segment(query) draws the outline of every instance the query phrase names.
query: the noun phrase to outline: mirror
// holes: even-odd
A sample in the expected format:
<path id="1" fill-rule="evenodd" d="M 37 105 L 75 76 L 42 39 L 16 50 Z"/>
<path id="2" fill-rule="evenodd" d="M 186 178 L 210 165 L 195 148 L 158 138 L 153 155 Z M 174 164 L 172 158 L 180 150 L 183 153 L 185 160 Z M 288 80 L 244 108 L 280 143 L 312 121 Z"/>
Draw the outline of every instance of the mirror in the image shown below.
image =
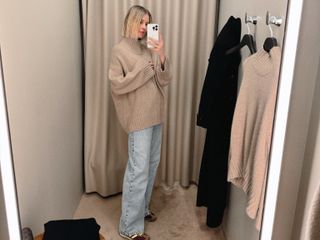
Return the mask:
<path id="1" fill-rule="evenodd" d="M 9 236 L 8 227 L 6 215 L 5 209 L 4 196 L 2 186 L 2 182 L 1 180 L 0 189 L 0 223 L 0 238 L 3 239 L 9 239 Z"/>
<path id="2" fill-rule="evenodd" d="M 14 174 L 14 170 L 12 158 L 12 152 L 8 118 L 6 96 L 4 77 L 2 61 L 1 47 L 0 49 L 0 133 L 1 131 L 0 138 L 0 208 L 1 212 L 0 223 L 0 235 L 1 239 L 20 239 L 20 226 L 18 206 L 17 201 L 15 179 Z"/>
<path id="3" fill-rule="evenodd" d="M 9 239 L 8 225 L 7 222 L 6 209 L 5 204 L 2 180 L 1 167 L 0 169 L 0 238 L 3 239 Z M 2 65 L 0 62 L 0 67 L 1 71 L 0 75 L 1 79 L 1 85 L 2 83 L 2 75 L 3 77 L 2 70 Z M 5 99 L 3 95 L 3 91 L 1 91 L 1 99 Z M 0 167 L 2 164 L 2 157 L 1 159 L 1 163 Z M 7 128 L 7 124 L 5 127 Z M 11 162 L 11 159 L 10 160 Z"/>
<path id="4" fill-rule="evenodd" d="M 16 174 L 22 226 L 27 225 L 37 233 L 43 232 L 42 225 L 49 220 L 73 215 L 83 193 L 83 177 L 84 171 L 82 167 L 83 149 L 83 113 L 81 57 L 80 23 L 78 19 L 79 11 L 79 2 L 66 3 L 62 1 L 49 6 L 44 3 L 37 3 L 37 9 L 29 2 L 22 9 L 21 4 L 6 2 L 1 9 L 1 40 L 4 47 L 5 57 L 6 79 L 10 79 L 8 83 L 8 101 L 13 140 L 13 153 L 16 164 Z M 230 15 L 239 17 L 243 20 L 245 13 L 262 17 L 254 30 L 258 48 L 262 47 L 263 40 L 269 36 L 269 31 L 264 22 L 266 12 L 285 18 L 287 6 L 287 1 L 269 1 L 265 4 L 247 0 L 240 5 L 236 0 L 225 2 L 221 1 L 219 10 L 218 30 L 220 30 Z M 227 228 L 230 240 L 241 231 L 243 236 L 247 239 L 259 239 L 259 232 L 254 229 L 254 224 L 248 220 L 243 210 L 245 202 L 243 194 L 237 188 L 231 188 Z M 199 48 L 200 55 L 204 56 L 203 62 L 206 62 L 212 47 L 212 42 L 207 42 L 204 50 Z M 167 30 L 165 35 L 172 58 L 180 58 L 175 55 L 174 48 L 179 46 L 170 45 L 171 32 Z M 281 45 L 284 34 L 284 23 L 278 28 L 274 28 L 274 33 Z M 157 1 L 149 8 L 154 16 L 159 18 L 161 0 Z M 212 32 L 212 40 L 214 27 L 200 14 L 195 16 L 202 17 L 206 27 Z M 204 76 L 206 65 L 198 68 L 200 81 Z M 22 31 L 12 33 L 9 26 L 9 22 Z M 116 1 L 111 9 L 120 9 L 125 7 Z M 119 36 L 121 30 L 117 28 L 115 33 L 110 31 L 112 36 Z M 242 50 L 243 60 L 248 56 L 247 50 Z M 179 12 L 175 14 L 176 21 L 181 23 Z M 116 130 L 119 126 L 112 125 L 111 133 Z M 184 56 L 191 61 L 193 67 L 192 58 L 188 55 Z M 194 172 L 198 172 L 199 166 L 194 166 Z M 243 35 L 246 26 L 242 22 Z M 200 88 L 197 95 L 194 99 L 199 99 Z M 188 5 L 181 4 L 181 10 Z M 188 41 L 188 35 L 185 36 L 184 41 Z M 201 151 L 199 146 L 194 152 Z M 196 136 L 201 139 L 201 132 Z M 211 2 L 210 8 L 216 6 Z M 236 198 L 244 201 L 236 202 Z M 132 3 L 127 0 L 127 6 Z M 92 108 L 86 107 L 87 112 Z M 23 75 L 25 80 L 20 80 Z M 113 122 L 118 121 L 113 117 Z M 171 141 L 169 136 L 166 141 Z M 119 18 L 122 23 L 123 17 Z"/>

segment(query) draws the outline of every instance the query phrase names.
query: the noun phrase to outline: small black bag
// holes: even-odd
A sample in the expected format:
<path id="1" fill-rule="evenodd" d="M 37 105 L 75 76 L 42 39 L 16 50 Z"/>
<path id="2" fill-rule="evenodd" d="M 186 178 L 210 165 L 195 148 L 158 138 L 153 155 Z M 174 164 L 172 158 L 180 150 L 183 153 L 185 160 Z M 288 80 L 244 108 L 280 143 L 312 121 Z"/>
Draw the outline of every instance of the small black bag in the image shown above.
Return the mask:
<path id="1" fill-rule="evenodd" d="M 82 219 L 62 220 L 58 220 L 50 221 L 44 224 L 45 230 L 43 240 L 99 240 L 99 231 L 100 227 L 94 218 L 90 218 L 86 219 Z"/>

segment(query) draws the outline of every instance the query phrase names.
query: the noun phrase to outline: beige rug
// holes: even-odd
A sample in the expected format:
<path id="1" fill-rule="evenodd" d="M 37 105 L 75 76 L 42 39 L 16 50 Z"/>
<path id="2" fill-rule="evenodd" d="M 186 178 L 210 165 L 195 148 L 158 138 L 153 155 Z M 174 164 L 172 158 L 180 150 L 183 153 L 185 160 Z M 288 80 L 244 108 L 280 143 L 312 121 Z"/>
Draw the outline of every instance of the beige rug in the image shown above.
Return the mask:
<path id="1" fill-rule="evenodd" d="M 170 189 L 163 187 L 159 187 L 154 190 L 151 202 L 151 209 L 158 217 L 157 221 L 152 223 L 146 223 L 145 228 L 145 232 L 150 235 L 152 240 L 167 240 L 171 239 L 178 240 L 225 240 L 223 232 L 220 228 L 216 229 L 208 228 L 205 223 L 206 219 L 206 209 L 202 208 L 196 207 L 196 201 L 197 187 L 193 185 L 186 189 L 176 186 Z M 100 233 L 104 236 L 106 240 L 118 240 L 122 239 L 118 234 L 118 227 L 120 215 L 121 201 L 121 195 L 105 198 L 100 197 L 98 194 L 84 194 L 75 213 L 74 218 L 83 218 L 94 217 L 101 228 Z"/>

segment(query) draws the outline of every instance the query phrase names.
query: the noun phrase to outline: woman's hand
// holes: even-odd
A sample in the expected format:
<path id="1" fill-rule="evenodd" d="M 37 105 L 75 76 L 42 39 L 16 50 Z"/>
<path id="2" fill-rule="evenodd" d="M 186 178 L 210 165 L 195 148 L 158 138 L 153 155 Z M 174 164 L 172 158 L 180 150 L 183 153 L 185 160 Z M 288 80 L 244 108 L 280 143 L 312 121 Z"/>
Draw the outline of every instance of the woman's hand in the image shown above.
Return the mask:
<path id="1" fill-rule="evenodd" d="M 151 61 L 149 61 L 149 63 L 152 69 L 154 70 L 154 63 Z"/>
<path id="2" fill-rule="evenodd" d="M 154 47 L 150 49 L 155 52 L 155 53 L 159 55 L 160 59 L 162 64 L 164 64 L 165 58 L 166 58 L 164 48 L 164 43 L 161 33 L 160 36 L 159 41 L 156 40 L 151 38 L 148 38 L 147 43 L 153 46 Z"/>

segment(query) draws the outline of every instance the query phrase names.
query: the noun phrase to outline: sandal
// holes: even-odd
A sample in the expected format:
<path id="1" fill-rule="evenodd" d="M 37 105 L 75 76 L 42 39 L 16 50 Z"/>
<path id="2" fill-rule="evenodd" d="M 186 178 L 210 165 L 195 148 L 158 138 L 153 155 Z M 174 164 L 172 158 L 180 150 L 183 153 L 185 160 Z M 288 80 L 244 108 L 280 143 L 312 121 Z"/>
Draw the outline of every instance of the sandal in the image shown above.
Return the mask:
<path id="1" fill-rule="evenodd" d="M 130 240 L 150 240 L 150 238 L 147 234 L 143 233 L 141 234 L 135 234 L 131 236 L 128 236 L 121 233 L 118 234 L 125 239 Z"/>
<path id="2" fill-rule="evenodd" d="M 149 222 L 153 222 L 157 220 L 157 217 L 154 213 L 150 212 L 149 213 L 149 214 L 144 217 L 145 221 Z"/>

